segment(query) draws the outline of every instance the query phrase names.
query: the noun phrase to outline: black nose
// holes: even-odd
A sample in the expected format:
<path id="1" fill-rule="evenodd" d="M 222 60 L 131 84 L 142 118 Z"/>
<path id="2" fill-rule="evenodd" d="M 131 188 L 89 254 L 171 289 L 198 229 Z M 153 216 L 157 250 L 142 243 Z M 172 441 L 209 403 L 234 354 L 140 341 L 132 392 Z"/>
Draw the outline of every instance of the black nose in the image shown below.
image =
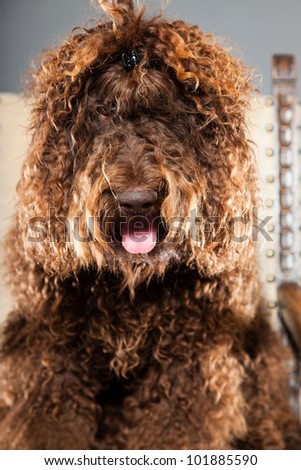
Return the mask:
<path id="1" fill-rule="evenodd" d="M 140 212 L 144 212 L 153 208 L 156 203 L 158 199 L 158 195 L 156 191 L 142 190 L 138 190 L 136 191 L 128 191 L 118 192 L 116 195 L 121 208 L 126 212 L 135 213 Z"/>

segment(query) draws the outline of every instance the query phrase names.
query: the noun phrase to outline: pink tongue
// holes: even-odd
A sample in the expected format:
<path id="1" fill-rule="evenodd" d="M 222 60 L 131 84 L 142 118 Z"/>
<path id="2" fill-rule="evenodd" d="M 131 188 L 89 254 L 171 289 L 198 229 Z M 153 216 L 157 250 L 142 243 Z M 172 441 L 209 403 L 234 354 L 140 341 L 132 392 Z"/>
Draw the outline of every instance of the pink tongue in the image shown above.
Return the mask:
<path id="1" fill-rule="evenodd" d="M 157 238 L 157 232 L 156 227 L 152 227 L 140 229 L 141 230 L 130 227 L 126 227 L 122 232 L 122 245 L 126 251 L 132 254 L 144 254 L 148 253 L 155 247 Z"/>

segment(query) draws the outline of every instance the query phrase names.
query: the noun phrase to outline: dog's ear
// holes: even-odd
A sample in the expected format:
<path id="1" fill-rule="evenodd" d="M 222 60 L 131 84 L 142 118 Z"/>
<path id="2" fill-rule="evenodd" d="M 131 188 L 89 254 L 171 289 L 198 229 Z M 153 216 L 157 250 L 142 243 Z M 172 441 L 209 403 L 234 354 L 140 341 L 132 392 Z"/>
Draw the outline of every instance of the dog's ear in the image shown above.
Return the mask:
<path id="1" fill-rule="evenodd" d="M 62 63 L 51 57 L 46 67 L 39 69 L 33 95 L 35 100 L 33 105 L 31 126 L 33 134 L 27 158 L 22 169 L 20 180 L 17 187 L 18 213 L 16 224 L 17 236 L 22 242 L 23 257 L 35 260 L 46 272 L 64 277 L 76 272 L 79 268 L 79 261 L 70 242 L 71 222 L 68 217 L 72 196 L 72 187 L 74 183 L 74 176 L 85 162 L 87 156 L 93 147 L 96 134 L 106 132 L 112 124 L 111 119 L 103 113 L 103 108 L 95 106 L 94 99 L 88 93 L 82 97 L 78 97 L 75 104 L 69 101 L 72 97 L 72 93 L 64 99 L 64 90 L 60 81 L 55 85 L 53 77 L 59 73 Z M 50 71 L 52 75 L 49 79 Z"/>
<path id="2" fill-rule="evenodd" d="M 64 276 L 77 270 L 77 261 L 69 242 L 69 223 L 67 218 L 74 162 L 74 155 L 72 149 L 73 143 L 70 134 L 64 129 L 56 130 L 50 126 L 45 113 L 39 113 L 40 124 L 33 135 L 30 151 L 21 173 L 21 177 L 17 187 L 18 212 L 16 223 L 17 236 L 23 245 L 19 247 L 23 252 L 24 258 L 33 259 L 47 272 L 51 274 L 55 273 Z"/>
<path id="3" fill-rule="evenodd" d="M 203 170 L 207 186 L 206 194 L 202 199 L 195 230 L 191 245 L 195 260 L 203 275 L 212 275 L 226 270 L 231 271 L 237 268 L 247 268 L 252 265 L 252 260 L 254 252 L 254 232 L 257 222 L 257 209 L 258 204 L 256 187 L 257 183 L 254 156 L 250 147 L 249 155 L 246 146 L 244 158 L 239 159 L 238 149 L 220 156 L 224 160 L 224 164 L 219 167 L 205 168 Z"/>

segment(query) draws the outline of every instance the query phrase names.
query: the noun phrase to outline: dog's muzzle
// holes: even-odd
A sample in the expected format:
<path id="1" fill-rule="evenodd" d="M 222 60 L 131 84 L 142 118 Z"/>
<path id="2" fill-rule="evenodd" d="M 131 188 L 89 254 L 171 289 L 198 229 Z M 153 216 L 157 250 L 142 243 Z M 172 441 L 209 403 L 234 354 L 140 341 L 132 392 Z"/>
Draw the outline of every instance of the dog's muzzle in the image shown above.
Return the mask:
<path id="1" fill-rule="evenodd" d="M 123 216 L 120 222 L 120 227 L 121 243 L 123 247 L 128 253 L 135 254 L 146 254 L 152 251 L 156 246 L 158 239 L 158 217 L 153 217 L 157 210 L 158 193 L 154 191 L 142 190 L 136 191 L 125 191 L 117 193 L 116 196 Z"/>

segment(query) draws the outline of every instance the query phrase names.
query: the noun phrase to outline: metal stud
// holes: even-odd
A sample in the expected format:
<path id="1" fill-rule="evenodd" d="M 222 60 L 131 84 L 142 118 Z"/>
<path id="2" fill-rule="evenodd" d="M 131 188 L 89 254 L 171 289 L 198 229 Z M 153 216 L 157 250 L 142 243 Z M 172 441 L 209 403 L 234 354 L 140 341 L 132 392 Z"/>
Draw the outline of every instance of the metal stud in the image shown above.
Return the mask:
<path id="1" fill-rule="evenodd" d="M 273 175 L 267 175 L 266 177 L 266 181 L 269 183 L 273 183 L 275 179 Z"/>
<path id="2" fill-rule="evenodd" d="M 271 300 L 267 302 L 269 303 L 267 304 L 269 308 L 273 309 L 274 308 L 278 305 L 277 304 L 275 301 Z"/>
<path id="3" fill-rule="evenodd" d="M 267 227 L 267 231 L 269 232 L 273 232 L 275 228 L 273 224 L 268 224 Z"/>
<path id="4" fill-rule="evenodd" d="M 273 156 L 274 154 L 274 150 L 271 148 L 267 148 L 265 152 L 265 155 L 269 157 Z"/>
<path id="5" fill-rule="evenodd" d="M 275 278 L 276 279 L 274 275 L 272 274 L 268 274 L 266 278 L 269 283 L 275 282 Z"/>
<path id="6" fill-rule="evenodd" d="M 272 199 L 267 199 L 266 202 L 266 206 L 269 208 L 273 207 L 274 202 L 273 201 Z"/>
<path id="7" fill-rule="evenodd" d="M 265 130 L 268 132 L 272 132 L 273 130 L 273 124 L 271 123 L 267 123 L 265 126 Z"/>
<path id="8" fill-rule="evenodd" d="M 267 106 L 271 106 L 275 103 L 274 102 L 273 98 L 270 98 L 270 97 L 265 100 L 265 105 Z"/>
<path id="9" fill-rule="evenodd" d="M 266 256 L 270 258 L 273 257 L 274 257 L 275 252 L 273 251 L 275 250 L 269 249 L 266 251 Z"/>

